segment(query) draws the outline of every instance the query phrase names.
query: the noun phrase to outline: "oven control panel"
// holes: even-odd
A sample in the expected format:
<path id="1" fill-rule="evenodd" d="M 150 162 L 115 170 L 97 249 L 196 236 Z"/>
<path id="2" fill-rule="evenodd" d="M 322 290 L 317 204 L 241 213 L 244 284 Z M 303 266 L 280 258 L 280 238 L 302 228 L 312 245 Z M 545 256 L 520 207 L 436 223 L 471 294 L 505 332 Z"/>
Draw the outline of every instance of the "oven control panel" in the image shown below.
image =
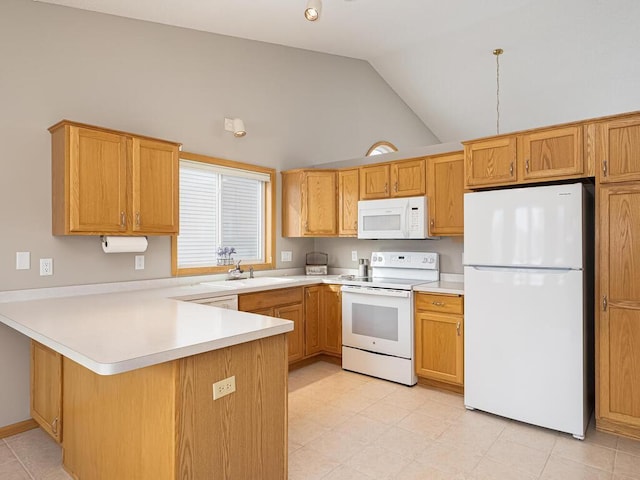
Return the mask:
<path id="1" fill-rule="evenodd" d="M 378 267 L 403 268 L 435 270 L 439 269 L 439 253 L 417 252 L 372 252 L 371 257 L 371 267 Z"/>

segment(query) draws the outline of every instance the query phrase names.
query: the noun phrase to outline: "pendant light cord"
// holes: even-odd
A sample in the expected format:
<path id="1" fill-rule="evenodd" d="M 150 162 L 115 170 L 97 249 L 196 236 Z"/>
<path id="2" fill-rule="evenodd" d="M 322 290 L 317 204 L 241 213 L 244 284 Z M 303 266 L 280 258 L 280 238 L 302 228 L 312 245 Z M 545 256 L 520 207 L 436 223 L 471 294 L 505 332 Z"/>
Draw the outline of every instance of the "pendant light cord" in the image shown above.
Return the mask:
<path id="1" fill-rule="evenodd" d="M 503 49 L 495 49 L 493 52 L 496 58 L 496 133 L 499 134 L 500 132 L 500 79 L 499 56 L 503 53 Z"/>

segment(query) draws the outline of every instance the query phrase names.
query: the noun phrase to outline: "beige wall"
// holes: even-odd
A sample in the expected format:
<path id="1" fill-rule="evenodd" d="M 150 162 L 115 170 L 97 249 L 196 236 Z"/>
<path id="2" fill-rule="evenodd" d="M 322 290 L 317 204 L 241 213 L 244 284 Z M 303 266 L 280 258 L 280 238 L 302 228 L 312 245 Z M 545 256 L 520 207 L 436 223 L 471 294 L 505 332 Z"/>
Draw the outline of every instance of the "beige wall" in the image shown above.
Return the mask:
<path id="1" fill-rule="evenodd" d="M 0 291 L 9 290 L 166 277 L 170 275 L 170 240 L 166 237 L 151 238 L 145 257 L 145 270 L 135 272 L 133 254 L 103 255 L 98 237 L 55 237 L 51 236 L 50 143 L 48 127 L 63 118 L 182 142 L 184 150 L 273 167 L 279 170 L 362 156 L 371 144 L 382 139 L 392 141 L 401 149 L 436 143 L 437 139 L 366 62 L 335 56 L 165 26 L 23 0 L 1 0 L 0 5 L 0 135 L 3 144 L 0 198 L 0 217 L 3 226 L 0 241 Z M 28 418 L 28 341 L 4 327 L 0 331 L 0 427 Z M 279 267 L 302 266 L 305 252 L 313 249 L 313 240 L 277 238 L 277 250 L 292 250 L 294 261 Z M 222 130 L 224 116 L 237 116 L 243 118 L 249 134 L 240 140 Z M 31 251 L 32 269 L 15 271 L 15 252 Z M 54 258 L 54 276 L 41 278 L 38 273 L 39 258 Z"/>

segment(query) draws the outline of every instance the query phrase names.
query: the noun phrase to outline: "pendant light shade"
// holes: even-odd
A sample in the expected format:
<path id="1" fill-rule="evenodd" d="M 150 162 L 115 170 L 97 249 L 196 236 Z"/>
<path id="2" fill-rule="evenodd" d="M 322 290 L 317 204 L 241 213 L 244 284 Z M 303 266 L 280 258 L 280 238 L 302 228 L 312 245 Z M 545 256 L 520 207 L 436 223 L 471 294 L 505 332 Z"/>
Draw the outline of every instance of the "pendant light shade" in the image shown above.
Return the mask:
<path id="1" fill-rule="evenodd" d="M 321 0 L 308 0 L 306 9 L 304 13 L 305 17 L 308 21 L 315 21 L 319 19 L 322 7 Z"/>

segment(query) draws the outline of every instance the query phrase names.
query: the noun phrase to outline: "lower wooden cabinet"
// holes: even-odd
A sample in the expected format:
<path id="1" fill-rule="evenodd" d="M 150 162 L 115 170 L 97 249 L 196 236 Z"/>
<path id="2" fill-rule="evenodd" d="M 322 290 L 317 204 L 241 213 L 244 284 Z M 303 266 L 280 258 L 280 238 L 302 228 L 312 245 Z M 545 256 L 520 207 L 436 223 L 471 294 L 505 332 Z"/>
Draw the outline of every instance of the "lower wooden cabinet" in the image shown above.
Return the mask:
<path id="1" fill-rule="evenodd" d="M 464 346 L 463 297 L 459 295 L 453 295 L 422 293 L 416 293 L 415 302 L 415 344 L 416 372 L 418 376 L 427 379 L 459 386 L 463 386 L 464 359 Z"/>
<path id="2" fill-rule="evenodd" d="M 336 355 L 341 355 L 342 339 L 342 321 L 340 285 L 323 284 L 305 287 L 305 356 L 310 356 L 320 353 L 326 353 Z"/>
<path id="3" fill-rule="evenodd" d="M 33 419 L 52 437 L 59 443 L 62 441 L 62 355 L 37 342 L 31 341 L 31 390 L 30 413 Z"/>
<path id="4" fill-rule="evenodd" d="M 318 353 L 322 351 L 321 338 L 321 330 L 323 321 L 321 311 L 321 297 L 322 285 L 305 287 L 305 293 L 304 340 L 304 352 L 305 356 L 310 356 Z"/>

